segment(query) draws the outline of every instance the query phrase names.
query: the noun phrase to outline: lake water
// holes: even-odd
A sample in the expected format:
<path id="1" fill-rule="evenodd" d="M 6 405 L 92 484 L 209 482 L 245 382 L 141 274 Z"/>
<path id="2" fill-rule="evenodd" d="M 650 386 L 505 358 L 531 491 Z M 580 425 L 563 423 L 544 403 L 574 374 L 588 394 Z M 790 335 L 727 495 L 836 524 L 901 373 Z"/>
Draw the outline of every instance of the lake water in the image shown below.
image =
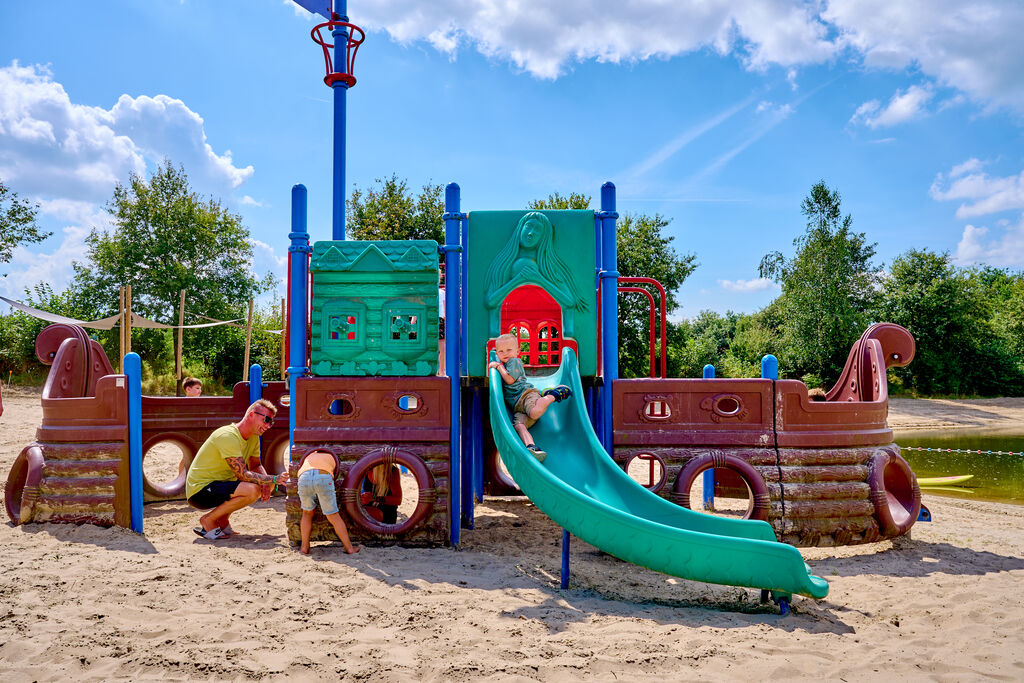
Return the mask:
<path id="1" fill-rule="evenodd" d="M 925 488 L 923 492 L 934 495 L 946 495 L 959 498 L 994 501 L 1024 505 L 1024 435 L 988 432 L 976 430 L 957 430 L 938 432 L 897 432 L 895 441 L 901 448 L 901 453 L 918 477 L 931 477 L 970 474 L 975 475 L 971 480 L 955 488 Z M 932 448 L 932 451 L 920 451 L 915 448 Z"/>

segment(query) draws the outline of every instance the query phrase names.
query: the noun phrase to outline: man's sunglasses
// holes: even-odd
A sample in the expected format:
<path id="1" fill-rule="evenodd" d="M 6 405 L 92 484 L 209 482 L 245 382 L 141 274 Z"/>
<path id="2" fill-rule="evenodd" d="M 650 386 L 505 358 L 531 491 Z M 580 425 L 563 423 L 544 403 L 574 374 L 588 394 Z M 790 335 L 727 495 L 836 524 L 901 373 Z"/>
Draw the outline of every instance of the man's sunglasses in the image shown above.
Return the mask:
<path id="1" fill-rule="evenodd" d="M 253 413 L 262 417 L 265 424 L 272 426 L 274 422 L 274 417 L 269 415 L 264 414 L 253 411 Z"/>

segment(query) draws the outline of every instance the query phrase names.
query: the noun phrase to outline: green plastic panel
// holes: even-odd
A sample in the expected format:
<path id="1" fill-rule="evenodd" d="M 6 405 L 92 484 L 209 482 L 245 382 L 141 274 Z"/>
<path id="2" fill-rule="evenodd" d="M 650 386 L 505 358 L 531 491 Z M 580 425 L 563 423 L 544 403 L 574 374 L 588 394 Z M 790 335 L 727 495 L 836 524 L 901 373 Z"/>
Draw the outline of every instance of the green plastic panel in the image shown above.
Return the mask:
<path id="1" fill-rule="evenodd" d="M 688 510 L 662 498 L 637 483 L 612 461 L 600 444 L 587 417 L 580 378 L 572 349 L 565 349 L 560 369 L 551 376 L 530 378 L 537 389 L 567 383 L 575 394 L 569 400 L 553 404 L 530 431 L 538 446 L 549 453 L 542 465 L 526 450 L 513 427 L 503 401 L 501 383 L 497 370 L 489 370 L 491 427 L 497 447 L 514 481 L 540 510 L 577 537 L 622 560 L 679 577 L 712 583 L 767 589 L 779 594 L 799 594 L 821 599 L 828 593 L 828 582 L 810 574 L 797 548 L 777 542 L 771 526 L 765 522 L 726 519 Z"/>
<path id="2" fill-rule="evenodd" d="M 311 335 L 311 371 L 316 376 L 427 376 L 436 374 L 438 367 L 438 244 L 430 240 L 397 240 L 393 241 L 322 241 L 314 244 L 310 270 L 312 278 Z"/>
<path id="3" fill-rule="evenodd" d="M 469 375 L 480 377 L 486 375 L 486 346 L 488 340 L 500 334 L 500 305 L 508 293 L 522 285 L 537 285 L 549 293 L 562 308 L 562 337 L 575 339 L 579 349 L 579 361 L 582 374 L 590 377 L 597 372 L 597 301 L 595 285 L 595 231 L 593 210 L 561 211 L 475 211 L 469 213 L 467 301 L 468 327 L 467 331 Z"/>

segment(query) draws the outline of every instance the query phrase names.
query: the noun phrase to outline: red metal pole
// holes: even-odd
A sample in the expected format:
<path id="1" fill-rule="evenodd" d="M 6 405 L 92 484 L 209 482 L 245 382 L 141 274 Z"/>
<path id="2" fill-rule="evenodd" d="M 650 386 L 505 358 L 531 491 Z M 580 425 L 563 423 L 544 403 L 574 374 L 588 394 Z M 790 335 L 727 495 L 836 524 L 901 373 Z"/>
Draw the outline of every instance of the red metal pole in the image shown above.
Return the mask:
<path id="1" fill-rule="evenodd" d="M 655 343 L 654 339 L 655 331 L 655 303 L 653 295 L 646 289 L 639 287 L 620 287 L 617 289 L 621 293 L 642 293 L 649 299 L 649 340 L 650 368 L 649 373 L 652 378 L 657 378 L 655 358 Z"/>
<path id="2" fill-rule="evenodd" d="M 618 279 L 620 283 L 641 284 L 650 284 L 654 286 L 658 289 L 661 303 L 660 307 L 661 321 L 660 325 L 661 369 L 661 377 L 665 378 L 667 374 L 667 359 L 666 350 L 667 346 L 666 331 L 667 307 L 667 296 L 664 287 L 656 280 L 652 278 L 642 277 L 620 277 Z M 652 372 L 652 377 L 655 376 Z"/>

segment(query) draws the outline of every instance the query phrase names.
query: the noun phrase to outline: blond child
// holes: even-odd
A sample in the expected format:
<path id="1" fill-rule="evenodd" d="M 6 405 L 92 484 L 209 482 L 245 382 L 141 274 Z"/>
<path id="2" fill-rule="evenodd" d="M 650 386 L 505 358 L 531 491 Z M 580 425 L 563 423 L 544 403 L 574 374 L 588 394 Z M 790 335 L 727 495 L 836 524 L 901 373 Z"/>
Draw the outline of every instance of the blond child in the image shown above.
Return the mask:
<path id="1" fill-rule="evenodd" d="M 573 394 L 567 385 L 560 385 L 547 389 L 542 393 L 526 380 L 525 369 L 518 356 L 519 342 L 513 334 L 502 334 L 496 339 L 495 350 L 499 361 L 491 361 L 487 367 L 497 369 L 503 380 L 503 395 L 506 405 L 513 414 L 513 425 L 528 450 L 542 463 L 548 454 L 537 447 L 529 430 L 553 403 L 567 399 Z"/>
<path id="2" fill-rule="evenodd" d="M 297 488 L 303 515 L 300 520 L 301 542 L 300 551 L 304 554 L 310 554 L 310 538 L 313 518 L 318 502 L 323 513 L 332 525 L 348 554 L 353 554 L 361 550 L 359 546 L 353 546 L 349 538 L 346 526 L 339 513 L 334 484 L 334 474 L 336 467 L 336 460 L 329 452 L 315 451 L 307 455 L 298 472 Z"/>

